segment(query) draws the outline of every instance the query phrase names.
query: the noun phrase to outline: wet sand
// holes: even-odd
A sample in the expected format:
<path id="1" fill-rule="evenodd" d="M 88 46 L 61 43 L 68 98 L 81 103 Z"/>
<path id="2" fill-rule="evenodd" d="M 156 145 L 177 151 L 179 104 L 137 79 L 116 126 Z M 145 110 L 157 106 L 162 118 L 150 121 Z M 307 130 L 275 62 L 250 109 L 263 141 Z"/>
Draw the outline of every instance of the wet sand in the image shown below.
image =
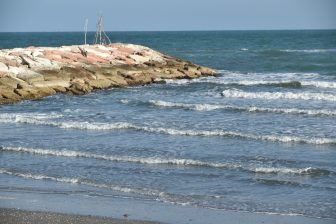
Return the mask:
<path id="1" fill-rule="evenodd" d="M 147 201 L 128 198 L 124 198 L 109 196 L 100 197 L 96 196 L 86 197 L 80 194 L 66 194 L 59 192 L 54 194 L 49 192 L 41 192 L 37 193 L 30 190 L 23 192 L 19 190 L 11 189 L 1 189 L 0 194 L 0 224 L 64 224 L 71 223 L 75 224 L 90 223 L 116 223 L 135 224 L 160 223 L 183 224 L 268 224 L 334 224 L 336 220 L 330 219 L 322 219 L 293 215 L 283 215 L 217 210 L 213 209 L 199 208 L 188 206 L 182 206 L 154 201 Z M 123 217 L 125 213 L 129 216 L 127 218 Z M 148 220 L 146 221 L 137 221 L 139 220 Z"/>
<path id="2" fill-rule="evenodd" d="M 27 211 L 14 209 L 10 209 L 0 208 L 0 223 L 3 224 L 88 224 L 86 223 L 95 224 L 150 224 L 154 224 L 158 222 L 137 221 L 125 219 L 116 219 L 104 217 L 92 216 L 79 215 L 67 214 L 56 213 L 46 212 L 37 212 Z"/>

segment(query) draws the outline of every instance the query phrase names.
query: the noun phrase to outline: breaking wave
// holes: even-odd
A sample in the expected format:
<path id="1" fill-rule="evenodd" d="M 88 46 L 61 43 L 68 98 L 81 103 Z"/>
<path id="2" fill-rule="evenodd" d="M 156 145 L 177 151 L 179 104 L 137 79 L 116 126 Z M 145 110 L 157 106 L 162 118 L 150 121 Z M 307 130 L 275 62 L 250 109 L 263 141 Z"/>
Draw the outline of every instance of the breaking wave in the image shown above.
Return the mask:
<path id="1" fill-rule="evenodd" d="M 146 196 L 154 200 L 174 204 L 185 205 L 189 205 L 194 202 L 193 195 L 188 196 L 165 192 L 154 189 L 123 186 L 116 185 L 103 183 L 98 183 L 88 180 L 78 178 L 56 177 L 44 175 L 27 173 L 18 172 L 6 169 L 0 168 L 0 174 L 3 174 L 12 176 L 16 176 L 21 178 L 37 180 L 46 180 L 60 182 L 65 183 L 85 185 L 86 186 L 105 189 L 111 190 L 117 192 L 134 194 Z M 205 195 L 197 195 L 197 199 L 204 198 L 222 198 L 218 195 L 213 195 L 209 196 Z"/>
<path id="2" fill-rule="evenodd" d="M 313 100 L 332 101 L 336 101 L 336 95 L 323 93 L 311 93 L 305 92 L 301 93 L 287 92 L 247 92 L 235 89 L 230 89 L 222 91 L 222 96 L 230 98 L 237 98 L 258 99 L 265 99 L 269 100 L 282 99 L 306 100 Z"/>
<path id="3" fill-rule="evenodd" d="M 255 168 L 254 171 L 255 173 L 270 174 L 285 174 L 304 175 L 312 175 L 310 176 L 319 175 L 327 175 L 331 174 L 331 171 L 323 169 L 309 167 L 305 168 L 281 168 L 265 167 L 261 167 L 259 168 Z"/>
<path id="4" fill-rule="evenodd" d="M 33 117 L 34 118 L 40 120 L 45 120 L 59 118 L 63 117 L 63 115 L 52 112 L 53 113 L 0 113 L 0 119 L 4 120 L 8 119 L 10 120 L 21 119 L 28 119 Z"/>
<path id="5" fill-rule="evenodd" d="M 179 85 L 187 85 L 193 83 L 205 83 L 227 85 L 254 86 L 270 86 L 290 88 L 310 87 L 323 88 L 329 88 L 336 89 L 336 82 L 332 81 L 320 80 L 315 79 L 321 76 L 317 73 L 245 73 L 233 72 L 224 70 L 220 71 L 222 75 L 217 77 L 203 77 L 196 79 L 186 79 L 170 80 L 166 80 L 166 83 L 170 84 Z"/>
<path id="6" fill-rule="evenodd" d="M 19 147 L 0 147 L 1 150 L 4 151 L 24 153 L 52 156 L 71 157 L 77 157 L 95 159 L 105 160 L 117 162 L 128 162 L 146 164 L 161 164 L 183 166 L 197 166 L 219 168 L 238 168 L 241 166 L 233 164 L 217 163 L 205 162 L 197 160 L 187 159 L 165 158 L 151 157 L 147 158 L 124 156 L 120 156 L 102 155 L 76 151 L 70 150 L 58 150 L 42 149 L 38 149 Z"/>
<path id="7" fill-rule="evenodd" d="M 0 168 L 0 174 L 14 175 L 15 176 L 24 178 L 28 179 L 43 180 L 48 180 L 60 182 L 69 183 L 73 184 L 80 183 L 80 179 L 76 178 L 58 177 L 52 177 L 44 175 L 39 175 L 28 173 L 21 173 L 9 171 L 5 169 Z"/>
<path id="8" fill-rule="evenodd" d="M 335 89 L 336 87 L 336 82 L 326 81 L 308 81 L 310 80 L 304 81 L 300 81 L 292 80 L 294 81 L 276 80 L 224 80 L 220 78 L 215 78 L 211 79 L 205 79 L 185 80 L 181 79 L 181 80 L 168 81 L 168 83 L 170 83 L 180 85 L 186 85 L 192 83 L 209 83 L 227 85 L 253 86 L 273 86 L 277 87 L 294 88 L 299 88 L 305 86 L 309 87 L 310 86 L 320 88 L 331 88 Z"/>
<path id="9" fill-rule="evenodd" d="M 108 123 L 88 122 L 61 122 L 46 120 L 41 120 L 34 118 L 29 118 L 17 117 L 14 119 L 0 119 L 0 122 L 5 123 L 21 123 L 41 125 L 47 125 L 67 129 L 94 130 L 104 131 L 113 130 L 125 130 L 125 129 L 137 131 L 141 131 L 150 133 L 165 134 L 170 135 L 193 136 L 201 136 L 205 137 L 210 136 L 219 136 L 228 137 L 243 138 L 248 139 L 269 141 L 289 143 L 296 143 L 319 144 L 336 144 L 336 139 L 330 138 L 304 137 L 293 136 L 277 135 L 258 135 L 254 134 L 231 131 L 219 130 L 213 130 L 209 131 L 203 130 L 182 130 L 170 128 L 157 127 L 141 126 L 125 122 Z"/>
<path id="10" fill-rule="evenodd" d="M 84 152 L 68 150 L 61 150 L 39 149 L 34 148 L 14 147 L 0 147 L 1 151 L 15 152 L 22 153 L 35 154 L 45 156 L 70 157 L 78 157 L 83 158 L 104 160 L 116 162 L 125 162 L 147 164 L 172 165 L 177 166 L 188 166 L 205 167 L 214 168 L 235 169 L 239 169 L 256 173 L 263 174 L 282 174 L 305 175 L 328 175 L 333 172 L 327 170 L 309 167 L 307 168 L 293 168 L 281 167 L 277 168 L 271 167 L 253 167 L 248 165 L 244 167 L 240 164 L 228 163 L 221 163 L 207 162 L 198 160 L 188 159 L 165 158 L 151 157 L 143 158 L 139 157 L 121 156 L 103 155 L 95 154 Z M 64 182 L 71 183 L 80 183 L 81 181 L 75 178 L 49 178 L 42 175 L 34 176 L 29 175 L 20 175 L 19 176 L 31 178 L 36 179 L 47 179 Z"/>
<path id="11" fill-rule="evenodd" d="M 317 110 L 313 109 L 309 109 L 287 108 L 271 108 L 251 106 L 247 107 L 233 106 L 229 105 L 209 104 L 198 104 L 182 103 L 170 102 L 158 100 L 150 100 L 149 103 L 156 106 L 160 107 L 175 108 L 182 108 L 191 110 L 202 111 L 209 111 L 222 109 L 227 110 L 232 110 L 252 112 L 278 113 L 293 114 L 300 114 L 316 116 L 322 115 L 325 116 L 336 116 L 336 111 L 321 109 Z"/>
<path id="12" fill-rule="evenodd" d="M 306 53 L 321 53 L 332 52 L 336 52 L 336 49 L 332 49 L 332 48 L 330 49 L 300 49 L 302 50 L 296 49 L 287 49 L 281 50 L 279 51 L 287 52 L 291 52 Z"/>
<path id="13" fill-rule="evenodd" d="M 93 187 L 109 189 L 115 191 L 126 193 L 134 193 L 143 195 L 154 196 L 160 196 L 166 194 L 163 192 L 161 192 L 154 190 L 143 188 L 138 188 L 140 189 L 135 188 L 125 187 L 107 184 L 101 184 L 93 182 L 78 178 L 59 177 L 47 176 L 48 175 L 35 174 L 27 173 L 15 172 L 6 169 L 0 168 L 0 174 L 4 174 L 8 175 L 15 176 L 27 179 L 41 180 L 45 180 L 74 184 L 80 184 Z"/>

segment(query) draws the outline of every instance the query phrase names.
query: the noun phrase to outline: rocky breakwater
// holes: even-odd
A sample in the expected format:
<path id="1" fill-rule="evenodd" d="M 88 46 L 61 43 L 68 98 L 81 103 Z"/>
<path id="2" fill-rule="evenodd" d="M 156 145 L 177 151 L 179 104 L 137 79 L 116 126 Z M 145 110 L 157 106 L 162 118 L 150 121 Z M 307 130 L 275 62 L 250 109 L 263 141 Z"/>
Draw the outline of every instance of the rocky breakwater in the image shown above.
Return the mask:
<path id="1" fill-rule="evenodd" d="M 128 44 L 121 44 L 118 43 L 105 46 L 101 45 L 80 45 L 56 47 L 35 47 L 8 49 L 0 50 L 0 104 L 11 103 L 17 102 L 23 100 L 31 100 L 40 98 L 58 93 L 79 94 L 85 94 L 97 89 L 102 89 L 114 87 L 123 87 L 137 85 L 144 85 L 157 82 L 164 82 L 165 79 L 196 78 L 203 76 L 211 76 L 216 74 L 215 70 L 193 64 L 193 63 L 168 56 L 143 46 Z"/>

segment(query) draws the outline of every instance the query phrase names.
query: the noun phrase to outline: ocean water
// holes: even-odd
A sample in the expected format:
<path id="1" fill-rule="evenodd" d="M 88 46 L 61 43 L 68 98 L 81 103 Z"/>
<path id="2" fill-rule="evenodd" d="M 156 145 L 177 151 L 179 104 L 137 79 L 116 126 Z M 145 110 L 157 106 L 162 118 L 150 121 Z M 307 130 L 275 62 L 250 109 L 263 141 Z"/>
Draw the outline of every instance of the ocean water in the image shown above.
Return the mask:
<path id="1" fill-rule="evenodd" d="M 174 56 L 217 69 L 219 73 L 218 77 L 208 77 L 192 80 L 170 80 L 163 84 L 97 91 L 84 96 L 55 95 L 40 100 L 0 106 L 0 188 L 3 193 L 19 192 L 27 194 L 74 194 L 82 196 L 124 198 L 208 209 L 277 214 L 336 219 L 336 31 L 323 31 L 239 31 L 207 32 L 116 32 L 108 33 L 113 42 L 127 42 L 145 45 Z M 0 33 L 0 48 L 8 48 L 32 46 L 56 46 L 83 43 L 82 33 Z M 93 32 L 88 36 L 93 40 Z"/>

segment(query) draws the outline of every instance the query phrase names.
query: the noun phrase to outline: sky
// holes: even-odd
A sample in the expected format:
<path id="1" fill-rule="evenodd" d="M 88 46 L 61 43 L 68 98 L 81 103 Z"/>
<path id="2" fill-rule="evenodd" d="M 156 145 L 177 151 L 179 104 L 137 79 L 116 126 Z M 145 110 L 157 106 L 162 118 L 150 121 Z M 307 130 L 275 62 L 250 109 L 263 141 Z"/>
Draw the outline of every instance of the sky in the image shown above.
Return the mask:
<path id="1" fill-rule="evenodd" d="M 29 32 L 52 31 L 83 31 L 86 17 L 89 21 L 87 28 L 93 32 L 99 14 L 103 14 L 105 31 L 146 31 L 213 30 L 277 30 L 300 29 L 336 29 L 336 0 L 118 0 L 4 0 L 0 0 L 0 32 Z"/>

